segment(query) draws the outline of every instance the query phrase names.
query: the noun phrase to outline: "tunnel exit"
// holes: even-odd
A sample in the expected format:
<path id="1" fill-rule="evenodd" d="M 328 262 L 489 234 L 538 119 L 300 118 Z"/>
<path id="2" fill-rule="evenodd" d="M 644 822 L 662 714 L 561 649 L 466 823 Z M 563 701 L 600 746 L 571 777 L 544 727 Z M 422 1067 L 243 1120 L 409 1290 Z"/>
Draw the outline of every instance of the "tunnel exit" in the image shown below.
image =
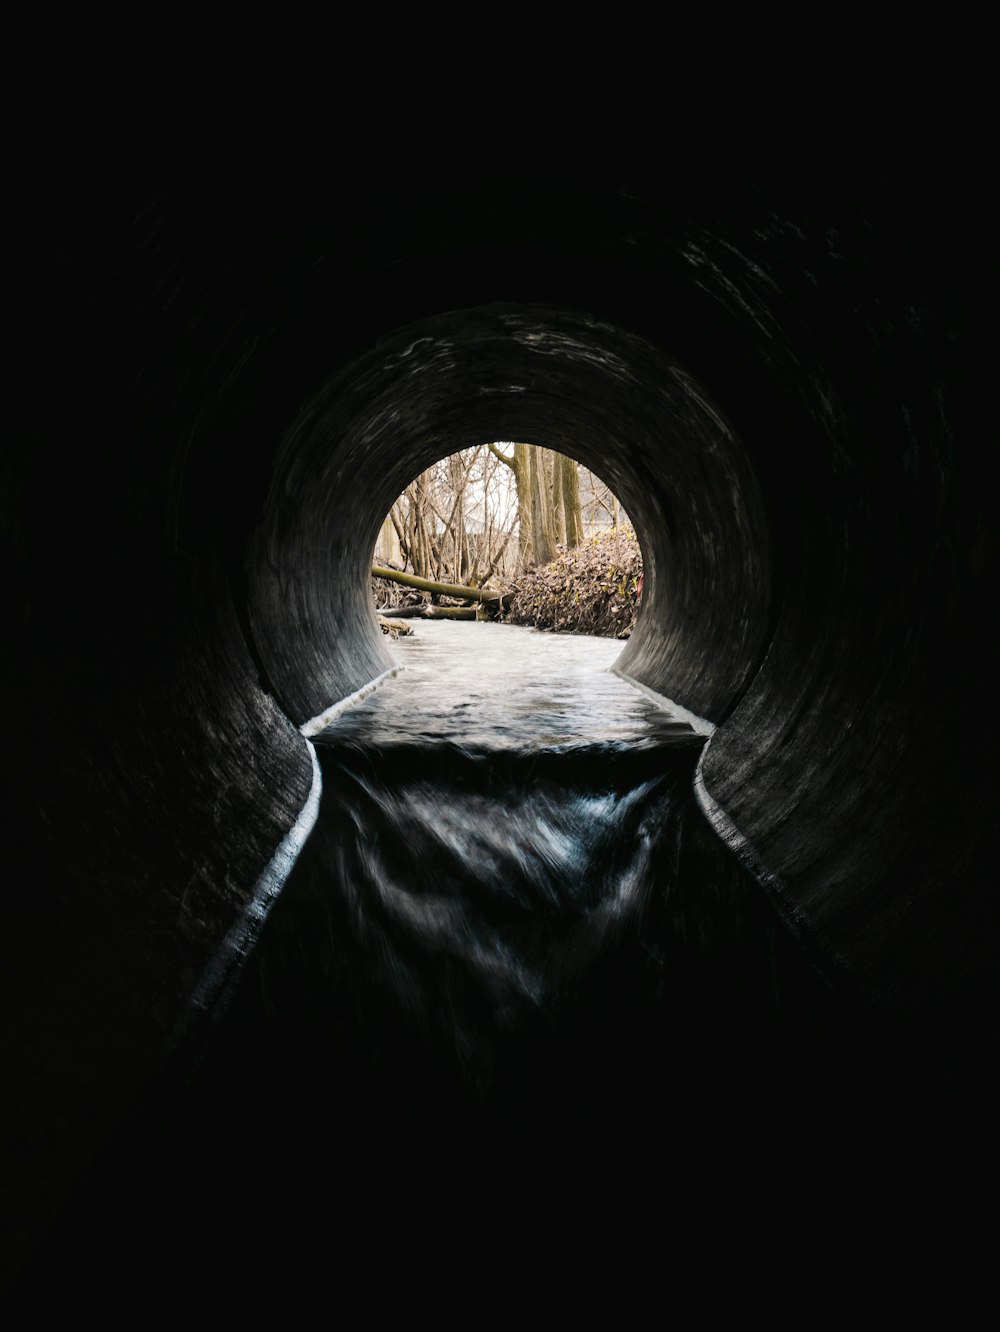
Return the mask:
<path id="1" fill-rule="evenodd" d="M 634 629 L 643 581 L 641 543 L 621 501 L 606 482 L 567 454 L 527 443 L 493 442 L 451 454 L 417 476 L 393 503 L 380 528 L 373 558 L 372 593 L 383 631 L 395 638 L 413 629 L 400 621 L 417 618 L 484 619 L 562 632 L 595 634 L 626 641 Z"/>

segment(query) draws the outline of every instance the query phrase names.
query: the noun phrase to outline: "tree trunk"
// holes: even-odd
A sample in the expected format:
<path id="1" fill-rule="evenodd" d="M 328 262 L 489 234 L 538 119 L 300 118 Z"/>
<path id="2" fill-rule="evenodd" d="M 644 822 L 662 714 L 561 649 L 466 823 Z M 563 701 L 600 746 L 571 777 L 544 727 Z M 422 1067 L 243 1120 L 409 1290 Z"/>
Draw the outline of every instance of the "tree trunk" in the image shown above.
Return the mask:
<path id="1" fill-rule="evenodd" d="M 514 470 L 517 492 L 517 504 L 519 535 L 519 557 L 522 564 L 531 558 L 532 548 L 531 464 L 532 446 L 524 443 L 515 443 L 514 448 L 515 465 Z"/>
<path id="2" fill-rule="evenodd" d="M 411 507 L 413 515 L 413 536 L 411 559 L 415 573 L 419 576 L 428 576 L 433 570 L 433 554 L 425 517 L 426 499 L 426 476 L 422 474 L 414 481 L 411 496 Z"/>
<path id="3" fill-rule="evenodd" d="M 555 540 L 560 544 L 567 545 L 567 533 L 566 516 L 564 504 L 564 462 L 569 460 L 559 453 L 552 453 L 552 503 L 554 524 L 553 529 Z"/>
<path id="4" fill-rule="evenodd" d="M 397 500 L 390 511 L 390 517 L 398 538 L 401 554 L 400 556 L 404 569 L 409 556 L 409 542 L 403 525 L 396 511 L 401 509 Z"/>
<path id="5" fill-rule="evenodd" d="M 552 532 L 551 507 L 544 451 L 537 447 L 531 447 L 529 455 L 529 474 L 530 480 L 532 552 L 535 563 L 539 565 L 550 563 L 556 557 Z"/>
<path id="6" fill-rule="evenodd" d="M 550 537 L 553 550 L 553 559 L 555 554 L 556 526 L 553 497 L 554 479 L 557 457 L 554 451 L 547 449 L 541 449 L 540 453 L 543 461 L 540 471 L 540 478 L 542 482 L 542 497 L 546 529 Z"/>
<path id="7" fill-rule="evenodd" d="M 514 443 L 513 455 L 504 454 L 494 442 L 487 445 L 491 453 L 507 466 L 514 474 L 516 491 L 519 558 L 518 562 L 521 567 L 531 560 L 533 552 L 532 530 L 531 461 L 535 447 L 525 443 Z"/>
<path id="8" fill-rule="evenodd" d="M 583 541 L 583 527 L 577 464 L 572 458 L 561 454 L 557 459 L 562 475 L 562 484 L 561 488 L 564 514 L 565 541 L 568 547 L 578 546 Z"/>

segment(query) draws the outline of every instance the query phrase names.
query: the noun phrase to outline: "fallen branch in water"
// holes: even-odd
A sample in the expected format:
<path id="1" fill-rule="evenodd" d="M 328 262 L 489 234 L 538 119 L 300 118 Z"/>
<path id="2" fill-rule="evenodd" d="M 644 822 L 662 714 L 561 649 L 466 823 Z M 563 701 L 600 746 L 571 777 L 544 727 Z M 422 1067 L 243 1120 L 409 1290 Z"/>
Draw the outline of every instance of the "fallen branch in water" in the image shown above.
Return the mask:
<path id="1" fill-rule="evenodd" d="M 508 594 L 494 589 L 487 589 L 443 583 L 400 572 L 385 566 L 372 565 L 372 575 L 434 594 L 483 603 L 497 602 Z"/>
<path id="2" fill-rule="evenodd" d="M 394 639 L 404 635 L 408 635 L 413 633 L 412 627 L 398 618 L 392 617 L 387 617 L 379 613 L 378 616 L 378 621 L 382 631 Z"/>
<path id="3" fill-rule="evenodd" d="M 458 620 L 472 620 L 481 618 L 488 619 L 493 618 L 480 608 L 474 607 L 448 607 L 437 605 L 426 605 L 423 610 L 422 618 L 429 619 L 446 618 Z"/>

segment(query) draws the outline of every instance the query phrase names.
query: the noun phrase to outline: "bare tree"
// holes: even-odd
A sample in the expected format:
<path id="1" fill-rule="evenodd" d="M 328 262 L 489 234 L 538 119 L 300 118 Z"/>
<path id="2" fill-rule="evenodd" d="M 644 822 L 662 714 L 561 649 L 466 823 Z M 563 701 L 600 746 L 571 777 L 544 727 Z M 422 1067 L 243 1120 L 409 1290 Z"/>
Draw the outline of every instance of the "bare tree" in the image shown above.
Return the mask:
<path id="1" fill-rule="evenodd" d="M 600 529 L 610 527 L 617 532 L 620 524 L 621 508 L 618 498 L 604 482 L 587 469 L 581 469 L 581 476 L 583 484 L 581 496 L 581 508 L 583 531 L 585 535 Z"/>
<path id="2" fill-rule="evenodd" d="M 582 542 L 584 534 L 579 483 L 579 464 L 566 455 L 558 454 L 555 459 L 560 476 L 559 494 L 563 515 L 562 527 L 565 534 L 563 538 L 564 544 L 571 549 Z"/>
<path id="3" fill-rule="evenodd" d="M 552 510 L 550 466 L 548 451 L 536 447 L 531 449 L 529 456 L 529 484 L 532 530 L 532 552 L 535 564 L 548 564 L 555 556 L 554 524 Z"/>
<path id="4" fill-rule="evenodd" d="M 504 453 L 496 443 L 488 446 L 492 453 L 512 471 L 517 489 L 518 507 L 519 545 L 522 562 L 548 563 L 554 556 L 556 543 L 578 545 L 583 534 L 576 461 L 567 456 L 533 445 L 516 443 L 512 454 Z"/>
<path id="5" fill-rule="evenodd" d="M 582 472 L 586 500 L 582 499 L 580 465 L 566 455 L 525 443 L 503 444 L 492 442 L 466 449 L 442 459 L 413 480 L 392 506 L 377 549 L 382 563 L 399 561 L 417 577 L 439 582 L 450 581 L 458 585 L 484 585 L 498 573 L 509 576 L 516 567 L 551 562 L 558 546 L 578 546 L 593 523 L 594 508 L 618 502 L 589 472 Z"/>
<path id="6" fill-rule="evenodd" d="M 524 563 L 532 558 L 532 522 L 530 461 L 535 446 L 523 443 L 514 443 L 512 454 L 504 453 L 498 444 L 491 442 L 488 446 L 491 453 L 512 472 L 516 489 L 520 563 Z"/>

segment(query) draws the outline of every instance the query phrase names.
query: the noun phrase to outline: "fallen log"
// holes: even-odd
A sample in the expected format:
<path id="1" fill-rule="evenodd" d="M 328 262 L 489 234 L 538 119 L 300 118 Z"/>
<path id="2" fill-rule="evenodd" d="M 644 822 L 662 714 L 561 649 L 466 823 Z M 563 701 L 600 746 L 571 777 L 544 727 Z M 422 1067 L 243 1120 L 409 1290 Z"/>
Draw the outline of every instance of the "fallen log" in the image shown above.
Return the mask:
<path id="1" fill-rule="evenodd" d="M 388 608 L 386 612 L 394 618 L 400 619 L 405 618 L 423 617 L 425 615 L 428 603 L 422 603 L 415 605 L 411 605 Z"/>
<path id="2" fill-rule="evenodd" d="M 378 618 L 379 625 L 385 633 L 394 638 L 404 635 L 408 635 L 413 633 L 412 627 L 397 618 L 391 618 L 379 613 Z"/>
<path id="3" fill-rule="evenodd" d="M 426 607 L 422 618 L 432 619 L 441 618 L 446 618 L 458 620 L 473 620 L 478 618 L 482 612 L 477 607 L 447 607 L 430 605 Z"/>
<path id="4" fill-rule="evenodd" d="M 434 594 L 443 595 L 459 599 L 483 602 L 493 602 L 498 601 L 508 594 L 492 589 L 484 589 L 438 582 L 422 578 L 383 566 L 373 565 L 372 572 L 374 576 L 387 579 L 409 587 L 413 587 Z"/>

